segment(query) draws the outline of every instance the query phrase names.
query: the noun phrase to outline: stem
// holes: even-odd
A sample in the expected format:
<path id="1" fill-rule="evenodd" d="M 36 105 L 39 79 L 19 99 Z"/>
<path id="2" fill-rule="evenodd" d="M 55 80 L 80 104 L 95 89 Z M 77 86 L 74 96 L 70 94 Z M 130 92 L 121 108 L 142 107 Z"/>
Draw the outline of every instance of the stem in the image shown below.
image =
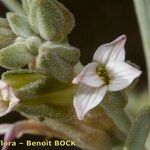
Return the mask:
<path id="1" fill-rule="evenodd" d="M 1 1 L 10 11 L 15 12 L 22 15 L 24 14 L 23 10 L 20 3 L 16 0 L 1 0 Z"/>
<path id="2" fill-rule="evenodd" d="M 126 135 L 127 135 L 129 130 L 131 126 L 131 122 L 124 109 L 127 104 L 127 97 L 125 93 L 121 92 L 120 93 L 116 92 L 118 93 L 109 93 L 106 98 L 102 101 L 101 105 L 102 107 L 108 115 L 114 122 L 119 129 Z"/>
<path id="3" fill-rule="evenodd" d="M 143 150 L 144 148 L 145 143 L 150 129 L 150 107 L 148 107 L 150 106 L 146 107 L 142 110 L 140 114 L 135 121 L 132 127 L 129 135 L 126 142 L 126 148 L 125 146 L 124 150 Z"/>
<path id="4" fill-rule="evenodd" d="M 141 33 L 144 49 L 145 56 L 147 65 L 148 78 L 149 86 L 149 95 L 150 93 L 150 28 L 149 30 L 150 26 L 150 0 L 134 0 L 135 7 L 138 20 Z"/>

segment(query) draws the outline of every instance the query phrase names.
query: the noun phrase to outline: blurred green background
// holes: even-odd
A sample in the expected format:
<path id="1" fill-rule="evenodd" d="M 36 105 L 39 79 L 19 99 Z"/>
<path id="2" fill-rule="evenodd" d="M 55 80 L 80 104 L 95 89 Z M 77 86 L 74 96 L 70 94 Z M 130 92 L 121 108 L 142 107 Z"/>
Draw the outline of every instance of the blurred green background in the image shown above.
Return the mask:
<path id="1" fill-rule="evenodd" d="M 138 84 L 137 89 L 138 93 L 142 93 L 147 87 L 147 82 L 146 67 L 142 44 L 138 25 L 137 20 L 134 9 L 133 0 L 59 0 L 74 14 L 76 21 L 76 26 L 71 34 L 69 35 L 70 43 L 74 46 L 78 47 L 81 51 L 81 61 L 84 65 L 91 61 L 94 53 L 98 46 L 105 43 L 110 42 L 122 34 L 126 34 L 128 38 L 126 45 L 126 60 L 130 60 L 140 66 L 143 73 Z M 0 121 L 2 123 L 10 122 L 14 122 L 17 120 L 23 119 L 19 114 L 15 113 L 10 114 L 1 118 Z M 0 11 L 1 17 L 5 17 L 5 16 L 8 11 L 0 2 Z M 43 140 L 39 135 L 39 137 L 31 136 L 25 136 L 19 140 L 21 141 L 26 139 L 26 138 L 34 140 Z M 66 148 L 59 147 L 61 148 L 57 148 L 51 147 L 53 148 L 42 148 L 42 150 L 50 149 L 55 150 L 63 149 L 66 150 L 77 150 L 77 148 Z M 26 150 L 31 149 L 24 146 L 20 147 L 16 147 L 13 149 L 20 150 L 20 148 Z M 1 74 L 5 69 L 1 68 Z M 31 148 L 38 150 L 37 146 L 36 148 Z"/>

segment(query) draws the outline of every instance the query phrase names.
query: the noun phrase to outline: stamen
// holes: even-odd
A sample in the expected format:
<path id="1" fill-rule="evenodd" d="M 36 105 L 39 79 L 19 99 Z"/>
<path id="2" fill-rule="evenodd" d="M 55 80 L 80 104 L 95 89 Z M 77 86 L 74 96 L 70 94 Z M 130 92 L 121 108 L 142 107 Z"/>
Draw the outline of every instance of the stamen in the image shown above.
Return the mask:
<path id="1" fill-rule="evenodd" d="M 99 65 L 97 68 L 97 73 L 100 78 L 105 82 L 105 85 L 108 85 L 110 80 L 107 72 L 104 67 Z"/>

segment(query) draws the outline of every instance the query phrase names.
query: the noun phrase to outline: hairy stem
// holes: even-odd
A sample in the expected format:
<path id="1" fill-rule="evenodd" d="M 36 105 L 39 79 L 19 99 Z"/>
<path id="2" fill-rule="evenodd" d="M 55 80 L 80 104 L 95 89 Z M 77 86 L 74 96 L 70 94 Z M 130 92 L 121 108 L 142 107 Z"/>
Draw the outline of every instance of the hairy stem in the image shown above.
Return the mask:
<path id="1" fill-rule="evenodd" d="M 150 24 L 150 0 L 134 0 L 135 7 L 137 16 L 139 23 L 139 25 L 142 37 L 144 49 L 145 56 L 147 64 L 148 77 L 149 85 L 149 95 L 150 93 L 150 28 L 149 30 Z"/>
<path id="2" fill-rule="evenodd" d="M 1 0 L 1 1 L 10 11 L 15 12 L 19 14 L 24 14 L 23 10 L 20 3 L 16 0 Z"/>
<path id="3" fill-rule="evenodd" d="M 116 125 L 123 133 L 127 135 L 129 130 L 131 126 L 131 122 L 129 118 L 124 109 L 127 104 L 127 97 L 125 93 L 123 92 L 118 93 L 118 92 L 116 93 L 109 93 L 106 97 L 102 102 L 101 105 L 102 107 L 108 115 L 113 121 Z"/>
<path id="4" fill-rule="evenodd" d="M 129 135 L 126 142 L 126 146 L 125 146 L 124 150 L 143 150 L 144 148 L 145 143 L 150 129 L 150 106 L 146 107 L 141 111 L 141 112 L 135 121 L 132 127 Z"/>

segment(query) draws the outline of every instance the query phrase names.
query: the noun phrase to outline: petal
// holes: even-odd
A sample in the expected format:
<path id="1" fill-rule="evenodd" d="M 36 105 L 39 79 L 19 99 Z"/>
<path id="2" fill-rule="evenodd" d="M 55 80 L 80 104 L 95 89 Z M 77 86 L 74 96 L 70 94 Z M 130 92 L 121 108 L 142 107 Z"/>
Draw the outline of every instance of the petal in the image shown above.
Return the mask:
<path id="1" fill-rule="evenodd" d="M 106 69 L 109 75 L 110 79 L 110 83 L 108 89 L 110 91 L 118 91 L 123 89 L 129 86 L 133 81 L 135 79 L 142 73 L 141 71 L 135 68 L 124 62 L 111 62 L 107 64 Z"/>
<path id="2" fill-rule="evenodd" d="M 84 69 L 78 74 L 80 75 L 78 75 L 73 79 L 72 83 L 76 84 L 83 83 L 91 87 L 99 87 L 104 84 L 104 83 L 97 74 L 96 71 L 96 69 L 98 65 L 97 63 L 89 63 L 88 65 L 84 67 Z"/>
<path id="3" fill-rule="evenodd" d="M 3 134 L 4 134 L 10 131 L 10 128 L 13 126 L 10 124 L 3 124 L 1 125 L 0 126 L 0 135 Z"/>
<path id="4" fill-rule="evenodd" d="M 9 91 L 9 87 L 7 86 L 1 89 L 2 99 L 2 100 L 7 101 L 8 101 Z"/>
<path id="5" fill-rule="evenodd" d="M 2 80 L 0 80 L 0 89 L 5 88 L 7 85 L 7 83 L 6 83 Z"/>
<path id="6" fill-rule="evenodd" d="M 97 49 L 93 57 L 93 60 L 96 62 L 100 63 L 101 65 L 105 65 L 110 61 L 124 61 L 125 59 L 125 48 L 124 48 L 126 40 L 126 36 L 124 35 L 123 35 L 119 37 L 115 40 L 110 43 L 104 44 Z"/>
<path id="7" fill-rule="evenodd" d="M 4 89 L 5 89 L 5 88 L 1 90 L 3 96 L 3 94 L 5 94 L 7 95 L 7 100 L 5 100 L 5 99 L 0 101 L 0 117 L 1 117 L 7 114 L 12 111 L 13 108 L 19 103 L 19 99 L 17 98 L 13 92 L 12 88 L 10 87 L 8 87 L 6 92 Z M 4 98 L 5 95 L 2 97 Z"/>
<path id="8" fill-rule="evenodd" d="M 18 104 L 20 100 L 17 98 L 13 92 L 13 91 L 10 87 L 9 92 L 9 99 L 10 101 L 9 106 L 7 110 L 7 114 L 8 113 Z"/>
<path id="9" fill-rule="evenodd" d="M 84 119 L 84 115 L 90 110 L 95 107 L 101 102 L 105 95 L 107 91 L 107 86 L 103 86 L 98 88 L 94 88 L 87 86 L 83 84 L 80 84 L 74 97 L 74 106 L 77 116 L 79 120 L 83 120 Z"/>

